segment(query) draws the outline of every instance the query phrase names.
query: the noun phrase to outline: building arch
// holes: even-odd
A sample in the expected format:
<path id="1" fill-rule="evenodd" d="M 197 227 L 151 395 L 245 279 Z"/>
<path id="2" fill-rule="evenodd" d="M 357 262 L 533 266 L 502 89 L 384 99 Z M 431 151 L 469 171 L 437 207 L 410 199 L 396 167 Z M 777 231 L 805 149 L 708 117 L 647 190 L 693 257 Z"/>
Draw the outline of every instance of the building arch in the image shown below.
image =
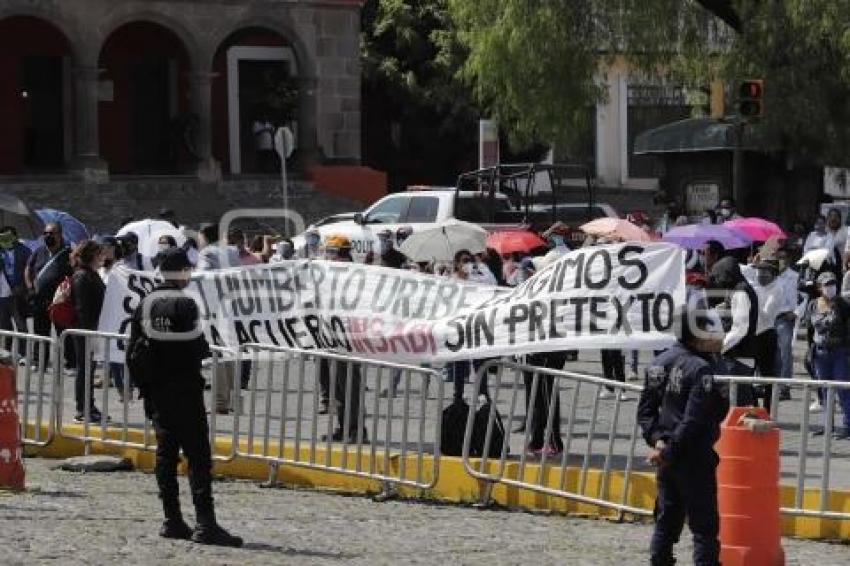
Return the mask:
<path id="1" fill-rule="evenodd" d="M 144 8 L 140 8 L 135 4 L 117 6 L 106 18 L 100 29 L 96 54 L 99 56 L 107 42 L 114 33 L 129 24 L 144 22 L 155 24 L 168 30 L 180 39 L 187 53 L 190 69 L 197 69 L 201 58 L 201 48 L 196 33 L 186 24 L 161 12 Z"/>
<path id="2" fill-rule="evenodd" d="M 214 59 L 221 46 L 231 37 L 246 29 L 264 29 L 280 36 L 286 40 L 293 50 L 299 70 L 300 76 L 311 79 L 317 76 L 317 67 L 313 50 L 306 43 L 294 24 L 289 21 L 289 17 L 282 15 L 277 18 L 270 18 L 268 14 L 257 13 L 242 18 L 222 29 L 212 36 L 207 48 L 207 52 L 205 56 L 205 64 L 207 69 L 211 69 L 214 63 Z"/>
<path id="3" fill-rule="evenodd" d="M 17 17 L 27 17 L 40 20 L 54 27 L 65 36 L 69 46 L 72 58 L 77 60 L 84 49 L 85 44 L 76 22 L 62 16 L 58 11 L 45 9 L 36 4 L 20 2 L 0 6 L 0 22 Z"/>

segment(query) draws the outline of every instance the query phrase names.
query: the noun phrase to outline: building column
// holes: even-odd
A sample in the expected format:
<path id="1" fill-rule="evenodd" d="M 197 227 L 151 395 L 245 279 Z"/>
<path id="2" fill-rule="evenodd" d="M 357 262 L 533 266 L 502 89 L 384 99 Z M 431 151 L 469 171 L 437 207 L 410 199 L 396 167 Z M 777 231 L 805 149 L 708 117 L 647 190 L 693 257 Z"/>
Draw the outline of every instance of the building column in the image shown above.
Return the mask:
<path id="1" fill-rule="evenodd" d="M 298 131 L 296 145 L 296 160 L 299 168 L 306 172 L 308 168 L 316 164 L 321 160 L 317 139 L 317 92 L 318 80 L 314 77 L 298 77 L 299 93 Z"/>
<path id="2" fill-rule="evenodd" d="M 108 165 L 101 157 L 99 153 L 99 81 L 100 69 L 96 66 L 79 66 L 74 69 L 74 77 L 76 112 L 75 131 L 76 148 L 72 170 L 79 175 L 88 183 L 100 184 L 108 182 L 109 176 Z"/>
<path id="3" fill-rule="evenodd" d="M 199 159 L 197 173 L 199 180 L 206 183 L 217 183 L 221 180 L 222 176 L 220 163 L 212 155 L 212 85 L 216 74 L 207 72 L 196 72 L 190 74 L 189 79 L 191 91 L 192 111 L 198 118 L 198 127 L 196 143 L 197 158 Z"/>

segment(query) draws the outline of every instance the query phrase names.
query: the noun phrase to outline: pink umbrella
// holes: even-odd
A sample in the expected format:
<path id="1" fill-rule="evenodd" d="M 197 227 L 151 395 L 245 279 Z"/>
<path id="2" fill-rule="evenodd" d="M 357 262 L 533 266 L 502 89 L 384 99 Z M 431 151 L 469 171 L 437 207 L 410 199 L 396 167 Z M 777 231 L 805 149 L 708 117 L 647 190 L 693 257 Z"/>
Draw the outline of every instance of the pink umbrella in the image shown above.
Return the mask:
<path id="1" fill-rule="evenodd" d="M 784 240 L 787 236 L 784 232 L 777 224 L 761 218 L 752 217 L 733 219 L 725 222 L 724 225 L 745 235 L 751 240 L 763 242 L 774 236 Z"/>
<path id="2" fill-rule="evenodd" d="M 648 242 L 653 239 L 644 230 L 627 220 L 607 217 L 597 219 L 580 226 L 581 230 L 589 235 L 599 236 L 624 241 L 631 241 Z"/>

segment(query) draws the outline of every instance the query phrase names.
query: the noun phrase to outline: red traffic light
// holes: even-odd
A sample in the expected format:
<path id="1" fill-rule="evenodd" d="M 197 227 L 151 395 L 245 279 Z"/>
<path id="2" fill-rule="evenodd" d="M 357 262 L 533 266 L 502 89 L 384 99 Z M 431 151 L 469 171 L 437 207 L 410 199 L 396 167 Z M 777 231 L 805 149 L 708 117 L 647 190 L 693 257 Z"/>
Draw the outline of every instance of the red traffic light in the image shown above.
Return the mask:
<path id="1" fill-rule="evenodd" d="M 740 84 L 739 93 L 739 114 L 745 118 L 760 118 L 763 114 L 763 99 L 764 89 L 763 80 L 757 79 L 744 81 Z"/>
<path id="2" fill-rule="evenodd" d="M 745 81 L 741 86 L 741 98 L 750 98 L 757 99 L 762 97 L 763 91 L 763 86 L 762 81 Z"/>

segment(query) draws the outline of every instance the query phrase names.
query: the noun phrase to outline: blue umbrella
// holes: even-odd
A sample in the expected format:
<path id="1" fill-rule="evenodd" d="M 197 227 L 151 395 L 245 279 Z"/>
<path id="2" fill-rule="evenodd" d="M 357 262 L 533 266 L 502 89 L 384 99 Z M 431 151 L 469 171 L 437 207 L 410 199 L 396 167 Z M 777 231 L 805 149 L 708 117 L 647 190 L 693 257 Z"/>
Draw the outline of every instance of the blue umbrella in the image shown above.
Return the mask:
<path id="1" fill-rule="evenodd" d="M 743 234 L 724 225 L 702 224 L 692 224 L 673 228 L 663 235 L 662 240 L 675 243 L 686 249 L 693 250 L 702 248 L 710 241 L 717 241 L 726 249 L 745 248 L 753 242 Z"/>
<path id="2" fill-rule="evenodd" d="M 74 244 L 90 238 L 89 232 L 85 225 L 80 221 L 66 212 L 53 209 L 39 209 L 34 211 L 35 215 L 45 224 L 53 222 L 60 224 L 65 242 L 70 244 Z"/>

